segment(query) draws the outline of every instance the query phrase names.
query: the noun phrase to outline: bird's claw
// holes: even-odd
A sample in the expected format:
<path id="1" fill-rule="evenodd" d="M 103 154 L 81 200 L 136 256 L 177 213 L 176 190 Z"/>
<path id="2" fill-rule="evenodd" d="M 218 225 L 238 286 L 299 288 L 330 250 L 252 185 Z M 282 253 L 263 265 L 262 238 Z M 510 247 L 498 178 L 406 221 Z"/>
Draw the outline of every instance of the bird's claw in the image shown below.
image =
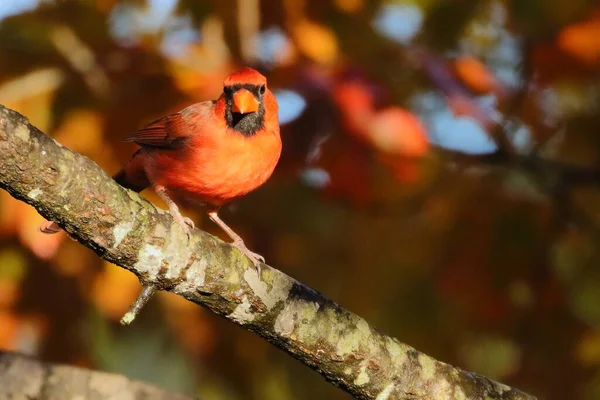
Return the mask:
<path id="1" fill-rule="evenodd" d="M 185 224 L 190 230 L 194 230 L 195 229 L 195 225 L 193 221 L 193 220 L 188 217 L 183 217 L 183 224 Z"/>
<path id="2" fill-rule="evenodd" d="M 174 215 L 175 220 L 182 228 L 186 234 L 189 240 L 191 233 L 195 228 L 195 224 L 194 223 L 189 217 L 177 216 Z"/>
<path id="3" fill-rule="evenodd" d="M 261 263 L 265 263 L 265 259 L 263 256 L 248 249 L 242 240 L 236 240 L 231 244 L 237 248 L 245 255 L 250 259 L 258 273 L 260 276 L 261 268 Z"/>

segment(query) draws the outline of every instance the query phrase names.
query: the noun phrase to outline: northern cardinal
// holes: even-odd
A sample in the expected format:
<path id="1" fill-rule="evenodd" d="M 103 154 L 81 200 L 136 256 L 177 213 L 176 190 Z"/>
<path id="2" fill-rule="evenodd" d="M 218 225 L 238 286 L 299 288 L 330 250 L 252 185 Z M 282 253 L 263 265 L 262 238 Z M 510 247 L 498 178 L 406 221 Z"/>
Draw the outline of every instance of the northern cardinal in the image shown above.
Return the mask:
<path id="1" fill-rule="evenodd" d="M 254 69 L 244 68 L 227 76 L 224 82 L 223 92 L 217 100 L 193 104 L 177 113 L 158 119 L 125 139 L 141 147 L 123 169 L 114 176 L 115 180 L 124 187 L 140 192 L 150 186 L 166 202 L 173 217 L 188 233 L 194 228 L 193 220 L 182 216 L 175 201 L 207 205 L 209 218 L 217 224 L 231 237 L 234 245 L 250 258 L 257 268 L 264 258 L 248 249 L 241 238 L 219 218 L 218 213 L 220 206 L 261 186 L 271 175 L 279 159 L 282 146 L 279 132 L 278 107 L 274 94 L 267 88 L 266 78 Z M 41 232 L 52 234 L 59 231 L 60 227 L 55 222 L 47 222 L 40 227 Z"/>

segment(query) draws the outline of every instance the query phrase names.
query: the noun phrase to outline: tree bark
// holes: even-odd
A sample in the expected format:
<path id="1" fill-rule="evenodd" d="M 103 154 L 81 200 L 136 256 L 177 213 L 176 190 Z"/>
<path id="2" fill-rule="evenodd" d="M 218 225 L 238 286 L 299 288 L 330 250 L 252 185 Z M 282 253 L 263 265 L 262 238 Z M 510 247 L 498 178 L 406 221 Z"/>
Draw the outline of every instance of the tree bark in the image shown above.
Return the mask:
<path id="1" fill-rule="evenodd" d="M 172 393 L 145 383 L 129 379 L 120 375 L 90 370 L 68 366 L 45 363 L 20 354 L 0 351 L 0 399 L 36 399 L 40 400 L 49 399 L 81 399 L 92 400 L 115 399 L 180 400 L 190 400 L 193 398 L 178 394 Z"/>
<path id="2" fill-rule="evenodd" d="M 32 126 L 23 116 L 0 105 L 0 186 L 13 196 L 34 206 L 42 216 L 57 222 L 73 237 L 105 259 L 133 272 L 142 282 L 179 295 L 224 317 L 245 329 L 252 331 L 323 375 L 327 380 L 359 399 L 389 400 L 394 399 L 535 399 L 518 390 L 436 360 L 393 338 L 380 333 L 362 318 L 344 309 L 315 291 L 273 268 L 264 265 L 259 275 L 248 260 L 237 249 L 196 228 L 189 238 L 167 212 L 159 209 L 133 192 L 120 187 L 92 161 L 64 147 Z"/>

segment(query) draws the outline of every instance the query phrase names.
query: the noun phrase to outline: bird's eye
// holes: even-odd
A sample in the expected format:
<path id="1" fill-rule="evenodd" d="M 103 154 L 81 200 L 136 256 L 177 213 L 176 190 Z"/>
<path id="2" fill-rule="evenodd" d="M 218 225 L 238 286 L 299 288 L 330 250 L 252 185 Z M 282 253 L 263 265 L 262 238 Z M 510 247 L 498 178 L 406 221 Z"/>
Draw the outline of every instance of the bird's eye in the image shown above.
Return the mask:
<path id="1" fill-rule="evenodd" d="M 228 86 L 224 86 L 223 89 L 223 91 L 224 93 L 229 95 L 233 93 L 233 91 L 232 87 Z"/>
<path id="2" fill-rule="evenodd" d="M 260 86 L 259 91 L 260 95 L 264 95 L 266 91 L 266 87 L 267 86 L 264 85 Z"/>

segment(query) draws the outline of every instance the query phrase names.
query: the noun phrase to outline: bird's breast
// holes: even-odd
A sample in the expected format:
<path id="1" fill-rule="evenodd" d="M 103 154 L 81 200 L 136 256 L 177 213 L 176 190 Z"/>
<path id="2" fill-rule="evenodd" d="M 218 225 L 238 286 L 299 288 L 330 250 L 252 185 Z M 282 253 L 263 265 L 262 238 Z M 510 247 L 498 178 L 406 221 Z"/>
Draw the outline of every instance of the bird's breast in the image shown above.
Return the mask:
<path id="1" fill-rule="evenodd" d="M 223 137 L 202 137 L 194 138 L 184 152 L 160 152 L 153 157 L 153 162 L 148 174 L 153 183 L 161 184 L 178 196 L 191 200 L 217 205 L 221 205 L 233 199 L 244 195 L 262 185 L 271 175 L 279 159 L 281 151 L 281 142 L 278 132 L 263 132 L 256 135 L 248 137 L 233 133 Z"/>

